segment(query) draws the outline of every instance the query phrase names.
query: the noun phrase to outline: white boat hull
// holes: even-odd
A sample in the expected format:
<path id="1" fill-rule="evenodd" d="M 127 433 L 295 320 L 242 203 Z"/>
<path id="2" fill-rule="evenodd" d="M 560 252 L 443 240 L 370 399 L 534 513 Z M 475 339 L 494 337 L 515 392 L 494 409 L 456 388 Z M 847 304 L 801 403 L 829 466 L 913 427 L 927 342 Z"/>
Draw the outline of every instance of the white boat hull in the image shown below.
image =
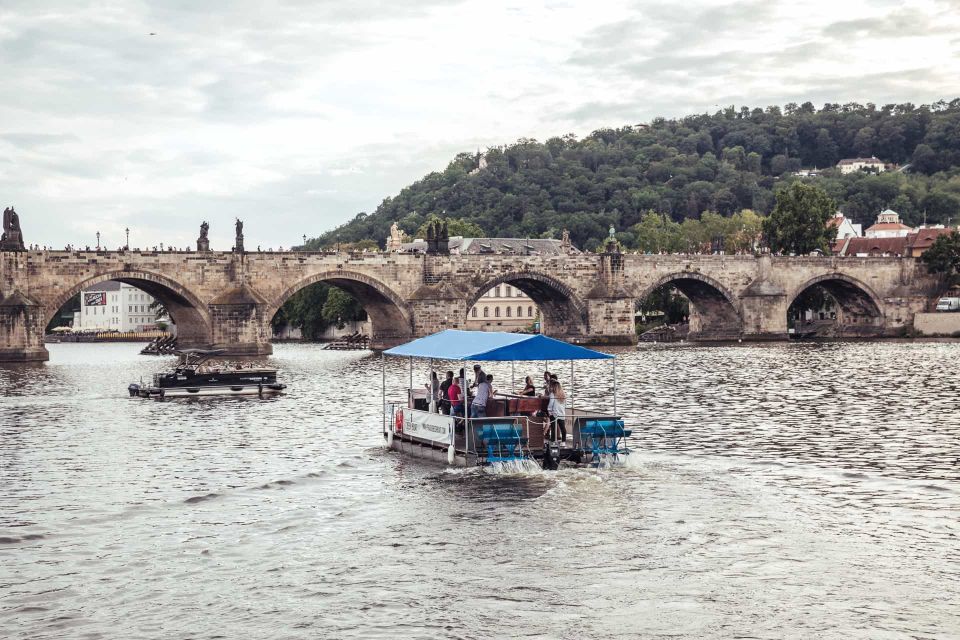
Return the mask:
<path id="1" fill-rule="evenodd" d="M 168 398 L 207 397 L 214 396 L 256 396 L 281 395 L 284 390 L 283 385 L 279 388 L 272 388 L 268 385 L 233 385 L 229 386 L 176 387 L 159 389 L 155 388 L 144 389 L 140 391 L 140 397 L 149 397 L 157 399 Z"/>

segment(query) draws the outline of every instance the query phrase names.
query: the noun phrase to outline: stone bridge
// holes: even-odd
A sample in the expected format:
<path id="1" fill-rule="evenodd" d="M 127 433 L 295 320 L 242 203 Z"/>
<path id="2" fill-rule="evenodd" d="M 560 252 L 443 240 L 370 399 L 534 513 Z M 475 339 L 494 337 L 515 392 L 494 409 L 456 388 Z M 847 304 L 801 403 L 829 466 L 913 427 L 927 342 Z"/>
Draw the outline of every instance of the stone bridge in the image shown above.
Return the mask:
<path id="1" fill-rule="evenodd" d="M 800 293 L 819 284 L 839 302 L 838 326 L 844 336 L 896 336 L 912 326 L 913 314 L 928 309 L 941 285 L 913 258 L 887 258 L 592 254 L 549 256 L 478 255 L 433 255 L 390 253 L 252 252 L 160 252 L 136 251 L 34 251 L 0 252 L 0 360 L 45 360 L 44 328 L 58 311 L 75 293 L 109 279 L 130 283 L 163 302 L 177 326 L 180 346 L 224 348 L 236 356 L 272 353 L 270 320 L 283 303 L 300 288 L 324 281 L 348 291 L 362 303 L 372 322 L 372 344 L 384 347 L 446 328 L 463 327 L 470 307 L 489 287 L 506 282 L 527 293 L 539 305 L 545 334 L 581 343 L 620 344 L 635 342 L 634 304 L 662 285 L 674 285 L 691 300 L 691 340 L 774 340 L 787 338 L 787 308 Z"/>

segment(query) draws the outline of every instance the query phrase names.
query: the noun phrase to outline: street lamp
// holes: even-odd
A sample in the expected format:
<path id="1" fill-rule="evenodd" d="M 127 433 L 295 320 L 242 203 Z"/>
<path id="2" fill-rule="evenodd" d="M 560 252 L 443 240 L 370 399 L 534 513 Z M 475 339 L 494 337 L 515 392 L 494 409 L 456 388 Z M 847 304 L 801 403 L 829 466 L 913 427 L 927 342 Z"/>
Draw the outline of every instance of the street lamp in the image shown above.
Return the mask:
<path id="1" fill-rule="evenodd" d="M 99 231 L 96 232 L 97 244 L 97 251 L 100 251 L 100 235 L 101 235 Z"/>
<path id="2" fill-rule="evenodd" d="M 130 231 L 128 227 L 125 229 L 126 237 L 125 250 L 129 250 L 129 235 Z"/>
<path id="3" fill-rule="evenodd" d="M 307 241 L 307 237 L 304 233 L 303 238 L 303 249 L 305 250 L 308 248 L 306 247 Z"/>

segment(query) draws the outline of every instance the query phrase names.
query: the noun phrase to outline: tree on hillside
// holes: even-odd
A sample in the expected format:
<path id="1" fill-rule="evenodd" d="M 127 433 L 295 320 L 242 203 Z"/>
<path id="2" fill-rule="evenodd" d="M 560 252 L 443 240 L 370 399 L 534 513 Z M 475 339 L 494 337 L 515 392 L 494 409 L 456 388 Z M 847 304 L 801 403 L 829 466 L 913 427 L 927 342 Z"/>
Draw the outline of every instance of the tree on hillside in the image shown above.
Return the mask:
<path id="1" fill-rule="evenodd" d="M 416 238 L 426 239 L 428 226 L 437 222 L 447 221 L 449 236 L 461 236 L 467 238 L 484 237 L 484 231 L 479 225 L 465 220 L 453 218 L 441 218 L 438 216 L 432 216 L 418 228 L 416 232 Z"/>
<path id="2" fill-rule="evenodd" d="M 610 225 L 625 231 L 642 222 L 643 213 L 653 210 L 680 224 L 686 219 L 700 220 L 706 210 L 728 216 L 746 208 L 768 216 L 775 206 L 775 191 L 798 178 L 791 174 L 802 167 L 827 167 L 815 180 L 855 222 L 868 223 L 884 208 L 892 208 L 912 222 L 940 222 L 960 213 L 960 99 L 928 105 L 827 104 L 818 109 L 808 102 L 764 109 L 734 108 L 679 118 L 654 118 L 648 125 L 600 129 L 581 139 L 571 136 L 552 137 L 543 143 L 529 139 L 486 150 L 482 169 L 475 153 L 456 155 L 446 168 L 432 172 L 383 201 L 372 214 L 357 214 L 351 221 L 306 244 L 312 249 L 371 238 L 383 246 L 394 221 L 408 234 L 415 234 L 431 216 L 477 224 L 488 237 L 558 237 L 559 230 L 568 229 L 574 244 L 583 250 L 602 245 Z M 841 173 L 833 167 L 838 159 L 874 154 L 886 163 L 914 163 L 907 171 Z M 475 231 L 452 228 L 451 235 L 473 235 Z"/>
<path id="3" fill-rule="evenodd" d="M 777 192 L 775 206 L 772 213 L 763 223 L 763 230 L 772 251 L 802 255 L 817 250 L 828 251 L 832 232 L 826 225 L 837 206 L 825 191 L 813 185 L 798 181 Z"/>
<path id="4" fill-rule="evenodd" d="M 955 231 L 950 234 L 938 236 L 930 248 L 925 251 L 921 258 L 931 273 L 943 274 L 950 277 L 960 274 L 960 233 Z"/>

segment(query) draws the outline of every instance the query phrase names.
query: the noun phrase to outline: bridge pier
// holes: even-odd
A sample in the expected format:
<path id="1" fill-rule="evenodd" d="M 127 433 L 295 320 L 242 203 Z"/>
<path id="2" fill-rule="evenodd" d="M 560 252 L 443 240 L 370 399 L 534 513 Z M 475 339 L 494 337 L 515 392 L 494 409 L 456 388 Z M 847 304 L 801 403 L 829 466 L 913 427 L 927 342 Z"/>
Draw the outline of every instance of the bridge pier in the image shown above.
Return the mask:
<path id="1" fill-rule="evenodd" d="M 224 355 L 237 356 L 259 356 L 272 354 L 270 323 L 272 318 L 266 317 L 268 305 L 266 300 L 255 291 L 246 285 L 241 285 L 218 296 L 208 304 L 212 343 L 210 348 L 227 350 Z"/>
<path id="2" fill-rule="evenodd" d="M 636 328 L 634 314 L 634 301 L 632 297 L 606 297 L 587 299 L 587 331 L 580 335 L 571 334 L 563 335 L 548 334 L 552 337 L 563 339 L 576 343 L 600 346 L 607 345 L 633 345 L 637 343 Z"/>
<path id="3" fill-rule="evenodd" d="M 0 297 L 0 361 L 15 362 L 30 362 L 47 361 L 50 355 L 44 345 L 44 315 L 42 307 L 16 290 L 10 296 Z"/>
<path id="4" fill-rule="evenodd" d="M 789 304 L 787 300 L 786 293 L 782 288 L 767 284 L 762 286 L 755 286 L 752 290 L 748 289 L 741 299 L 742 331 L 742 339 L 746 341 L 775 341 L 788 339 L 787 312 Z"/>

